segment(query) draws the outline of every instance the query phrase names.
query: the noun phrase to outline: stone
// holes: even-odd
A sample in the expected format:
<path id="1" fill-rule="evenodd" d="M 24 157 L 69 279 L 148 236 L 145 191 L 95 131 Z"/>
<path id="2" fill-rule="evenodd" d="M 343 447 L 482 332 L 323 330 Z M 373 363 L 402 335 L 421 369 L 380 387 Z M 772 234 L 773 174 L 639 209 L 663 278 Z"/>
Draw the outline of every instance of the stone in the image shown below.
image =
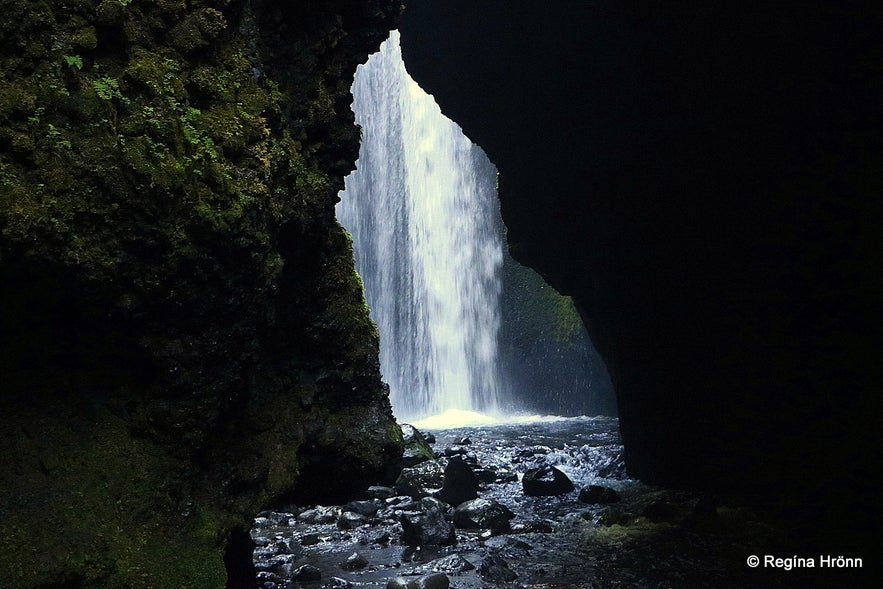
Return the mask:
<path id="1" fill-rule="evenodd" d="M 494 500 L 479 498 L 464 502 L 456 507 L 453 514 L 453 522 L 456 527 L 469 529 L 488 528 L 494 533 L 504 533 L 510 531 L 510 520 L 516 516 L 510 509 Z"/>
<path id="2" fill-rule="evenodd" d="M 419 577 L 416 581 L 416 589 L 449 589 L 450 585 L 450 582 L 446 574 L 442 573 L 436 573 Z"/>
<path id="3" fill-rule="evenodd" d="M 438 497 L 449 504 L 455 506 L 467 501 L 478 497 L 479 481 L 469 465 L 457 458 L 451 458 L 444 470 L 443 477 L 443 485 Z"/>
<path id="4" fill-rule="evenodd" d="M 366 539 L 368 543 L 373 544 L 378 544 L 385 545 L 389 543 L 391 539 L 389 533 L 385 530 L 374 530 L 369 533 Z"/>
<path id="5" fill-rule="evenodd" d="M 509 568 L 508 564 L 502 557 L 495 555 L 490 555 L 483 558 L 479 569 L 479 573 L 486 581 L 495 582 L 511 582 L 517 578 L 517 574 Z"/>
<path id="6" fill-rule="evenodd" d="M 404 449 L 403 455 L 401 461 L 403 467 L 408 468 L 425 461 L 434 459 L 435 455 L 432 449 L 426 441 L 421 432 L 409 424 L 402 424 L 401 427 L 403 435 Z"/>
<path id="7" fill-rule="evenodd" d="M 313 524 L 329 524 L 336 523 L 340 515 L 341 511 L 339 507 L 332 507 L 319 506 L 307 510 L 298 515 L 298 520 L 304 523 Z"/>
<path id="8" fill-rule="evenodd" d="M 618 492 L 611 488 L 599 485 L 590 485 L 580 490 L 578 498 L 582 503 L 597 504 L 617 503 L 622 500 Z"/>
<path id="9" fill-rule="evenodd" d="M 398 578 L 391 579 L 387 582 L 386 589 L 412 589 L 416 586 L 416 582 L 413 580 L 409 580 L 402 577 L 396 577 Z"/>
<path id="10" fill-rule="evenodd" d="M 301 536 L 299 540 L 302 546 L 310 546 L 318 544 L 320 541 L 318 534 L 314 533 L 308 533 Z"/>
<path id="11" fill-rule="evenodd" d="M 455 442 L 456 445 L 464 446 L 472 444 L 472 440 L 468 437 L 462 437 Z"/>
<path id="12" fill-rule="evenodd" d="M 393 488 L 384 486 L 378 486 L 369 486 L 365 494 L 369 499 L 377 499 L 384 500 L 394 496 L 396 491 Z"/>
<path id="13" fill-rule="evenodd" d="M 358 527 L 367 523 L 368 519 L 365 515 L 348 511 L 344 511 L 339 517 L 337 521 L 337 528 L 348 530 L 358 528 Z"/>
<path id="14" fill-rule="evenodd" d="M 525 495 L 532 496 L 548 496 L 565 494 L 574 490 L 573 484 L 566 474 L 554 466 L 545 465 L 538 468 L 529 470 L 525 472 L 522 478 L 522 486 Z"/>
<path id="15" fill-rule="evenodd" d="M 395 487 L 397 493 L 417 499 L 431 495 L 440 491 L 444 482 L 444 474 L 447 462 L 443 460 L 430 460 L 402 470 L 396 482 Z"/>
<path id="16" fill-rule="evenodd" d="M 457 542 L 454 527 L 445 518 L 446 505 L 437 499 L 426 497 L 419 502 L 420 512 L 402 512 L 399 521 L 403 527 L 402 543 L 412 546 L 433 545 L 449 545 Z"/>
<path id="17" fill-rule="evenodd" d="M 373 500 L 361 501 L 352 501 L 342 506 L 342 509 L 346 512 L 353 512 L 368 517 L 373 517 L 383 505 L 382 501 L 378 499 L 371 499 Z"/>
<path id="18" fill-rule="evenodd" d="M 296 569 L 293 573 L 292 577 L 295 581 L 304 582 L 315 582 L 321 580 L 321 572 L 316 566 L 305 564 Z"/>
<path id="19" fill-rule="evenodd" d="M 368 560 L 359 553 L 355 552 L 347 558 L 346 561 L 341 564 L 341 568 L 348 571 L 360 570 L 368 565 Z"/>
<path id="20" fill-rule="evenodd" d="M 302 546 L 297 538 L 291 537 L 286 538 L 278 538 L 275 544 L 279 553 L 290 554 L 301 554 L 303 551 Z"/>
<path id="21" fill-rule="evenodd" d="M 332 577 L 322 585 L 324 589 L 349 589 L 353 587 L 353 583 L 345 579 L 337 577 Z"/>
<path id="22" fill-rule="evenodd" d="M 458 554 L 451 554 L 451 555 L 432 561 L 422 569 L 451 574 L 459 573 L 467 571 L 474 570 L 475 566 L 470 562 Z"/>

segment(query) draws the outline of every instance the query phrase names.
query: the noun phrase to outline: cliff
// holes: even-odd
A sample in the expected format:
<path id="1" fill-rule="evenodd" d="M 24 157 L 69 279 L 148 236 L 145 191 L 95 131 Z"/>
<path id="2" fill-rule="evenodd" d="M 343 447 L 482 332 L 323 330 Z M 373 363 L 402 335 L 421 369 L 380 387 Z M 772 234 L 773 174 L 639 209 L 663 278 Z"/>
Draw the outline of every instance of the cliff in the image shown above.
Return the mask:
<path id="1" fill-rule="evenodd" d="M 878 507 L 868 482 L 878 472 L 879 342 L 881 176 L 880 41 L 881 11 L 862 3 L 657 3 L 637 1 L 531 2 L 410 1 L 400 26 L 405 63 L 414 77 L 488 154 L 500 171 L 500 195 L 512 253 L 574 299 L 610 371 L 616 391 L 629 473 L 650 482 L 740 494 L 800 517 L 830 547 L 867 538 Z"/>
<path id="2" fill-rule="evenodd" d="M 359 149 L 348 93 L 354 69 L 385 38 L 399 11 L 398 2 L 326 0 L 292 3 L 270 0 L 79 0 L 63 3 L 0 1 L 0 308 L 0 585 L 20 587 L 248 587 L 254 584 L 248 527 L 258 509 L 293 498 L 336 498 L 377 480 L 401 451 L 401 433 L 391 414 L 386 386 L 380 381 L 376 329 L 368 316 L 348 237 L 335 220 L 333 207 Z"/>

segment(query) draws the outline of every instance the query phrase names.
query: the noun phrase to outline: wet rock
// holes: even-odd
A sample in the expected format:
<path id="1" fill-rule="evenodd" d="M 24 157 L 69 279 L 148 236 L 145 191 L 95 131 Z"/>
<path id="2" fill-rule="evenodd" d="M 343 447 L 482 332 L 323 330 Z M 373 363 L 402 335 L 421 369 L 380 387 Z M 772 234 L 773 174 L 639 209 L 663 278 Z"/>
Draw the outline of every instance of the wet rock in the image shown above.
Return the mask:
<path id="1" fill-rule="evenodd" d="M 316 582 L 322 579 L 321 572 L 317 567 L 307 564 L 306 564 L 299 567 L 293 572 L 292 579 L 299 582 Z"/>
<path id="2" fill-rule="evenodd" d="M 437 573 L 419 577 L 416 581 L 416 589 L 449 589 L 450 585 L 450 582 L 447 576 L 443 573 Z"/>
<path id="3" fill-rule="evenodd" d="M 474 570 L 475 566 L 470 562 L 458 554 L 454 554 L 432 561 L 419 569 L 422 571 L 431 571 L 451 574 L 460 573 L 466 571 Z"/>
<path id="4" fill-rule="evenodd" d="M 401 427 L 403 435 L 404 451 L 401 462 L 403 467 L 408 468 L 416 465 L 425 461 L 435 459 L 435 454 L 425 439 L 422 433 L 411 425 L 402 423 Z"/>
<path id="5" fill-rule="evenodd" d="M 349 589 L 353 587 L 353 583 L 345 579 L 337 577 L 332 577 L 322 585 L 324 589 Z"/>
<path id="6" fill-rule="evenodd" d="M 547 496 L 558 495 L 568 493 L 574 490 L 573 484 L 566 474 L 554 466 L 545 465 L 538 468 L 529 470 L 525 472 L 522 478 L 522 486 L 525 495 L 532 496 Z"/>
<path id="7" fill-rule="evenodd" d="M 272 586 L 281 586 L 285 582 L 284 578 L 274 573 L 265 571 L 261 571 L 256 574 L 256 579 L 258 583 L 258 586 L 265 587 L 267 583 L 272 583 Z"/>
<path id="8" fill-rule="evenodd" d="M 435 574 L 426 575 L 413 579 L 408 579 L 401 577 L 389 580 L 385 589 L 449 589 L 450 585 L 450 581 L 446 575 L 442 573 L 433 573 Z"/>
<path id="9" fill-rule="evenodd" d="M 389 543 L 391 539 L 389 533 L 385 530 L 374 530 L 368 534 L 367 538 L 367 542 L 371 544 L 378 544 L 385 545 Z"/>
<path id="10" fill-rule="evenodd" d="M 512 525 L 512 533 L 552 533 L 554 530 L 554 526 L 549 522 L 545 520 L 535 519 Z"/>
<path id="11" fill-rule="evenodd" d="M 340 515 L 341 511 L 339 507 L 330 507 L 319 506 L 307 510 L 298 515 L 297 519 L 303 523 L 314 524 L 329 524 L 336 523 Z"/>
<path id="12" fill-rule="evenodd" d="M 497 473 L 492 470 L 484 468 L 474 468 L 473 471 L 480 483 L 490 484 L 497 481 Z"/>
<path id="13" fill-rule="evenodd" d="M 447 447 L 443 450 L 442 454 L 446 457 L 462 456 L 468 454 L 469 449 L 458 445 Z"/>
<path id="14" fill-rule="evenodd" d="M 516 473 L 503 469 L 497 471 L 496 476 L 496 482 L 500 483 L 517 482 L 518 478 Z"/>
<path id="15" fill-rule="evenodd" d="M 366 491 L 365 495 L 370 499 L 377 499 L 384 500 L 394 496 L 396 491 L 393 488 L 384 486 L 370 486 Z"/>
<path id="16" fill-rule="evenodd" d="M 423 432 L 424 440 L 429 444 L 435 444 L 436 442 L 436 437 L 430 432 Z"/>
<path id="17" fill-rule="evenodd" d="M 296 538 L 291 537 L 287 538 L 278 538 L 275 543 L 278 553 L 298 555 L 303 552 L 302 546 Z"/>
<path id="18" fill-rule="evenodd" d="M 614 489 L 599 485 L 591 485 L 582 489 L 579 493 L 578 500 L 584 503 L 597 504 L 617 503 L 621 501 L 621 497 Z"/>
<path id="19" fill-rule="evenodd" d="M 516 516 L 509 508 L 493 500 L 478 498 L 461 503 L 453 512 L 453 522 L 456 527 L 469 529 L 482 528 L 488 528 L 494 533 L 504 533 L 510 531 L 510 520 Z"/>
<path id="20" fill-rule="evenodd" d="M 491 555 L 482 559 L 481 565 L 479 571 L 480 575 L 487 581 L 492 582 L 511 582 L 517 578 L 517 574 L 509 568 L 508 564 L 501 556 Z"/>
<path id="21" fill-rule="evenodd" d="M 320 541 L 318 534 L 314 533 L 308 533 L 300 536 L 299 541 L 302 546 L 310 546 L 318 544 Z"/>
<path id="22" fill-rule="evenodd" d="M 255 562 L 256 569 L 283 574 L 287 574 L 291 572 L 292 567 L 292 563 L 296 557 L 290 554 L 281 554 L 262 561 Z"/>
<path id="23" fill-rule="evenodd" d="M 366 567 L 368 565 L 368 561 L 360 554 L 355 552 L 347 558 L 346 561 L 341 564 L 341 568 L 348 571 L 352 571 L 359 570 Z"/>
<path id="24" fill-rule="evenodd" d="M 376 499 L 364 501 L 353 501 L 342 506 L 342 509 L 346 512 L 353 512 L 368 517 L 373 517 L 384 504 L 382 500 Z"/>
<path id="25" fill-rule="evenodd" d="M 533 457 L 537 455 L 546 455 L 551 451 L 549 447 L 545 446 L 534 446 L 526 448 L 519 450 L 516 454 L 516 456 L 524 458 L 528 458 Z"/>
<path id="26" fill-rule="evenodd" d="M 426 497 L 420 501 L 420 512 L 407 512 L 400 515 L 400 522 L 403 528 L 402 543 L 412 546 L 433 545 L 447 545 L 455 543 L 456 539 L 454 527 L 445 518 L 446 504 L 434 498 Z"/>
<path id="27" fill-rule="evenodd" d="M 439 498 L 451 505 L 458 505 L 464 502 L 478 497 L 479 482 L 471 467 L 460 459 L 452 458 L 448 463 L 444 470 L 443 477 L 443 486 L 441 490 L 438 494 Z"/>
<path id="28" fill-rule="evenodd" d="M 367 523 L 369 519 L 364 515 L 348 511 L 344 511 L 337 520 L 337 528 L 348 530 L 358 528 L 358 527 Z"/>
<path id="29" fill-rule="evenodd" d="M 467 436 L 468 437 L 463 437 L 454 442 L 458 445 L 464 446 L 472 444 L 472 440 Z"/>
<path id="30" fill-rule="evenodd" d="M 429 496 L 440 491 L 444 482 L 444 473 L 447 462 L 440 460 L 425 461 L 412 467 L 403 469 L 396 482 L 395 488 L 397 493 L 410 496 L 416 499 Z"/>

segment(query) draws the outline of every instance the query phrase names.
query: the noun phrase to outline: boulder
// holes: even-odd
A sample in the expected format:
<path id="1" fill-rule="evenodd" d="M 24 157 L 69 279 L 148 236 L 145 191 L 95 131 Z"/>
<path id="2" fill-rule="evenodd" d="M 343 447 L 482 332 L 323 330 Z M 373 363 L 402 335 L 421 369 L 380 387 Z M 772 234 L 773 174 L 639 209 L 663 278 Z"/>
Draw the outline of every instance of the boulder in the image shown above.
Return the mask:
<path id="1" fill-rule="evenodd" d="M 370 499 L 377 499 L 384 500 L 394 496 L 395 494 L 395 490 L 389 487 L 383 486 L 369 486 L 365 494 Z"/>
<path id="2" fill-rule="evenodd" d="M 412 546 L 433 545 L 448 545 L 456 543 L 455 529 L 445 518 L 445 513 L 448 507 L 445 503 L 430 497 L 425 497 L 420 501 L 419 506 L 420 511 L 402 513 L 399 520 L 403 528 L 402 543 Z"/>
<path id="3" fill-rule="evenodd" d="M 363 569 L 368 565 L 368 561 L 361 554 L 354 552 L 340 565 L 343 570 L 352 571 Z"/>
<path id="4" fill-rule="evenodd" d="M 444 470 L 443 477 L 443 487 L 438 494 L 439 498 L 451 505 L 457 505 L 478 497 L 479 480 L 469 465 L 457 458 L 451 458 Z"/>
<path id="5" fill-rule="evenodd" d="M 362 525 L 366 524 L 368 522 L 368 518 L 364 515 L 355 512 L 345 511 L 339 517 L 337 521 L 337 527 L 341 529 L 349 530 L 357 528 Z"/>
<path id="6" fill-rule="evenodd" d="M 490 555 L 482 559 L 481 565 L 479 571 L 483 579 L 490 582 L 511 582 L 517 578 L 517 574 L 509 568 L 508 564 L 502 557 L 495 555 Z"/>
<path id="7" fill-rule="evenodd" d="M 443 485 L 445 468 L 448 462 L 441 460 L 430 460 L 402 470 L 395 484 L 395 489 L 399 494 L 411 496 L 416 499 L 429 496 L 440 491 Z"/>
<path id="8" fill-rule="evenodd" d="M 574 490 L 573 484 L 566 474 L 554 466 L 545 465 L 538 468 L 529 470 L 525 472 L 522 478 L 522 486 L 525 495 L 532 496 L 545 496 L 558 495 L 568 493 Z"/>
<path id="9" fill-rule="evenodd" d="M 404 451 L 401 462 L 404 468 L 408 468 L 425 461 L 434 459 L 435 455 L 422 433 L 410 424 L 401 424 L 404 446 Z"/>
<path id="10" fill-rule="evenodd" d="M 346 512 L 353 512 L 368 517 L 373 517 L 383 505 L 382 501 L 378 499 L 372 499 L 374 500 L 362 501 L 353 501 L 342 506 L 342 509 Z"/>
<path id="11" fill-rule="evenodd" d="M 591 485 L 582 489 L 579 494 L 578 498 L 582 503 L 599 504 L 616 503 L 620 502 L 621 498 L 618 492 L 611 488 L 598 485 Z"/>
<path id="12" fill-rule="evenodd" d="M 321 573 L 319 569 L 313 565 L 305 564 L 296 569 L 291 577 L 296 581 L 301 582 L 315 582 L 321 580 Z"/>
<path id="13" fill-rule="evenodd" d="M 504 533 L 510 531 L 510 520 L 516 516 L 509 508 L 493 500 L 478 498 L 461 503 L 454 511 L 453 522 L 456 527 L 469 529 L 482 528 L 490 529 L 494 533 Z"/>
<path id="14" fill-rule="evenodd" d="M 298 515 L 298 520 L 304 523 L 313 524 L 329 524 L 336 523 L 341 513 L 340 507 L 332 507 L 319 506 L 307 510 Z"/>

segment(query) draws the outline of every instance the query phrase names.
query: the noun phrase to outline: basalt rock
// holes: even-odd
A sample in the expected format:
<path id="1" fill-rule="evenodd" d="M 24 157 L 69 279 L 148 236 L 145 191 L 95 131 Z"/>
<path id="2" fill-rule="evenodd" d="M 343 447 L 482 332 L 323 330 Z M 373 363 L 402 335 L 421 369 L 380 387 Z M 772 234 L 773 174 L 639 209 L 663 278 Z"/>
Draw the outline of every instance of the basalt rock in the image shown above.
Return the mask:
<path id="1" fill-rule="evenodd" d="M 591 485 L 580 490 L 578 498 L 580 502 L 587 503 L 597 504 L 608 503 L 618 503 L 621 499 L 620 495 L 613 489 L 608 487 L 597 485 Z"/>
<path id="2" fill-rule="evenodd" d="M 394 27 L 400 3 L 386 0 L 289 3 L 274 0 L 189 2 L 86 0 L 68 3 L 2 0 L 0 37 L 0 415 L 0 585 L 12 587 L 254 587 L 249 530 L 253 515 L 269 505 L 304 499 L 345 499 L 382 476 L 401 454 L 401 440 L 379 372 L 376 330 L 365 305 L 349 238 L 335 220 L 333 206 L 359 150 L 349 91 L 354 70 Z"/>
<path id="3" fill-rule="evenodd" d="M 538 468 L 527 470 L 522 477 L 522 487 L 525 495 L 534 496 L 548 496 L 568 493 L 574 490 L 573 484 L 566 474 L 554 466 L 545 465 Z"/>

